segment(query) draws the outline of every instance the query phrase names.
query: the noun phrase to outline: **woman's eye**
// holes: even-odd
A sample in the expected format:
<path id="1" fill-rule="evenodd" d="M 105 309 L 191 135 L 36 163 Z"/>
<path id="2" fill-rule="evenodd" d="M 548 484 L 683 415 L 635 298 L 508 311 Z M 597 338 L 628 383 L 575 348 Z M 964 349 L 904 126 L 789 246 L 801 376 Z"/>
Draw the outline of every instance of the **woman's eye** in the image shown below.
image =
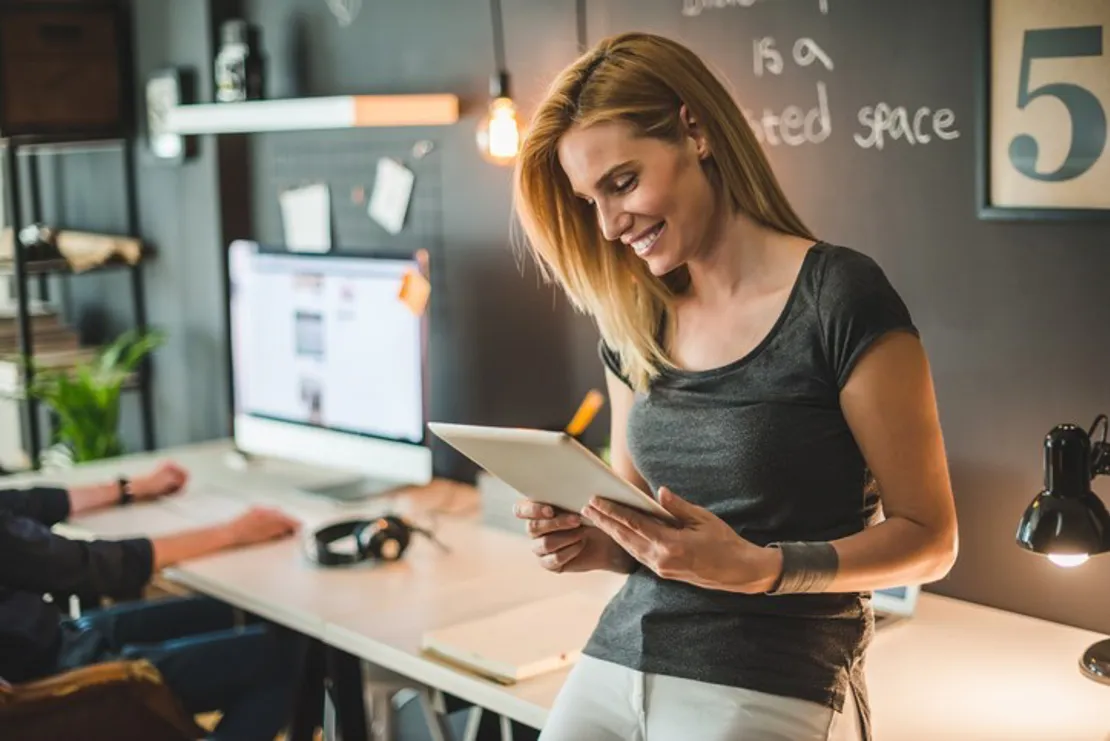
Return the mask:
<path id="1" fill-rule="evenodd" d="M 632 189 L 636 182 L 636 176 L 632 175 L 629 175 L 615 182 L 614 187 L 615 192 L 619 194 L 625 193 Z"/>

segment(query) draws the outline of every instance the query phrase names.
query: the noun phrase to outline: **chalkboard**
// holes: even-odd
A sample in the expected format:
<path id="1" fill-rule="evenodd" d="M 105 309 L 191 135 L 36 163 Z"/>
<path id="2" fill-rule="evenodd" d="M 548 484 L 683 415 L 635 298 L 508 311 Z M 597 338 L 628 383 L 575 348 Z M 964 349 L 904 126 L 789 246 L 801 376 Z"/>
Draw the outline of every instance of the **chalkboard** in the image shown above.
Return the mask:
<path id="1" fill-rule="evenodd" d="M 763 129 L 766 151 L 785 190 L 807 225 L 821 238 L 860 249 L 876 258 L 908 305 L 929 354 L 960 519 L 960 557 L 951 575 L 933 587 L 946 594 L 1102 631 L 1109 630 L 1110 598 L 1100 587 L 1110 576 L 1110 561 L 1095 560 L 1067 576 L 1013 545 L 1016 522 L 1043 480 L 1040 443 L 1051 426 L 1067 419 L 1085 426 L 1106 405 L 1110 344 L 1106 341 L 1110 312 L 1105 283 L 1110 271 L 1110 235 L 1104 223 L 1061 218 L 1032 224 L 981 218 L 979 182 L 984 157 L 978 142 L 984 89 L 981 71 L 988 38 L 984 0 L 589 0 L 589 41 L 620 31 L 641 30 L 664 34 L 690 46 L 726 78 L 739 103 Z M 1095 76 L 1084 78 L 1070 59 L 1036 63 L 1028 87 L 1069 81 L 1094 87 Z M 1009 105 L 1018 106 L 1018 83 L 1004 81 Z M 1088 3 L 1042 1 L 1040 6 L 1085 7 Z M 1060 105 L 1058 131 L 1068 134 L 1066 110 Z M 877 112 L 888 125 L 874 128 Z M 1028 117 L 1016 118 L 1025 134 Z M 1004 146 L 1020 132 L 1010 131 Z"/>
<path id="2" fill-rule="evenodd" d="M 840 215 L 850 210 L 856 219 L 905 218 L 905 210 L 888 208 L 900 189 L 889 189 L 891 182 L 920 177 L 959 152 L 964 156 L 974 138 L 976 54 L 982 10 L 972 1 L 913 3 L 878 0 L 606 0 L 589 4 L 588 26 L 591 40 L 619 31 L 640 30 L 663 34 L 691 47 L 726 81 L 766 149 L 787 190 L 811 222 L 848 226 Z M 973 162 L 953 174 L 974 183 Z M 971 197 L 964 203 L 951 203 L 956 210 L 971 211 L 976 205 Z"/>

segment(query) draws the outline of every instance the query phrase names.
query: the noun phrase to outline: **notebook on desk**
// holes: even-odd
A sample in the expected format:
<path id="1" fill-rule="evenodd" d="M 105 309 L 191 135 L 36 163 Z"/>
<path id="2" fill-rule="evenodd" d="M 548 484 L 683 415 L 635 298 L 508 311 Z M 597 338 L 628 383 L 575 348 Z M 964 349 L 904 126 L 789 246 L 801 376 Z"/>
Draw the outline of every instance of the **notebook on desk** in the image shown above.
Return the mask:
<path id="1" fill-rule="evenodd" d="M 511 684 L 569 666 L 576 662 L 595 627 L 608 599 L 603 596 L 578 592 L 573 592 L 532 602 L 477 619 L 425 633 L 421 648 L 426 654 L 503 684 Z"/>

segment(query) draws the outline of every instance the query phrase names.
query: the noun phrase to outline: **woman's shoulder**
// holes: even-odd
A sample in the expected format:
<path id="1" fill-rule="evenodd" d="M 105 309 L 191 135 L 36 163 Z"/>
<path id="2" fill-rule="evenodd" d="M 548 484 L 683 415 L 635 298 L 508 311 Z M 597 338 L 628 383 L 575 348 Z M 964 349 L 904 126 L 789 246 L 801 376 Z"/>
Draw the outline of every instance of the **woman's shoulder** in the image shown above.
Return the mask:
<path id="1" fill-rule="evenodd" d="M 851 296 L 870 293 L 877 290 L 887 292 L 895 290 L 885 270 L 876 258 L 856 248 L 827 242 L 819 242 L 812 248 L 816 256 L 812 279 L 812 285 L 818 304 L 837 304 Z"/>
<path id="2" fill-rule="evenodd" d="M 820 241 L 813 246 L 812 250 L 816 253 L 820 277 L 824 280 L 844 279 L 859 274 L 866 274 L 883 273 L 882 268 L 876 258 L 858 249 L 845 245 Z"/>

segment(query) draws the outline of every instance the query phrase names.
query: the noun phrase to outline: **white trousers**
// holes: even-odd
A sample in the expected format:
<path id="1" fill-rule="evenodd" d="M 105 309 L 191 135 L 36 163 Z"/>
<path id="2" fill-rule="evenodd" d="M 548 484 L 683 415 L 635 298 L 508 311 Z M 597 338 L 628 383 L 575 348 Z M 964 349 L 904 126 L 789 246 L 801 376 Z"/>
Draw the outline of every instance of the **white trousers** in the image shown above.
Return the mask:
<path id="1" fill-rule="evenodd" d="M 584 655 L 570 672 L 541 733 L 541 741 L 863 741 L 856 705 L 849 690 L 842 714 L 818 703 L 745 689 L 637 671 Z"/>

